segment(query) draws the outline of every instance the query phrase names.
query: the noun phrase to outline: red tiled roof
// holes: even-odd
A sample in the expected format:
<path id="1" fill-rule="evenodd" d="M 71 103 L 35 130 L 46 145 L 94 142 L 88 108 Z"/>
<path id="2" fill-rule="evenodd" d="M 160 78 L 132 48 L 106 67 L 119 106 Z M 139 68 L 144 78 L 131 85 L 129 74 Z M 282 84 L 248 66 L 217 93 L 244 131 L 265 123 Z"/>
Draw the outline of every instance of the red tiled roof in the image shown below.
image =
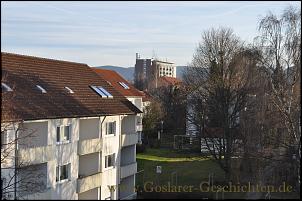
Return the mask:
<path id="1" fill-rule="evenodd" d="M 163 86 L 176 85 L 181 83 L 181 79 L 180 81 L 178 78 L 163 76 L 164 77 L 159 77 L 159 85 Z"/>
<path id="2" fill-rule="evenodd" d="M 117 90 L 123 95 L 127 97 L 133 97 L 131 96 L 138 97 L 142 97 L 142 95 L 140 91 L 136 89 L 136 88 L 120 75 L 116 72 L 112 70 L 102 69 L 92 68 L 95 72 L 105 80 L 107 81 Z M 130 89 L 126 89 L 119 84 L 118 82 L 123 82 L 130 87 L 128 88 Z"/>
<path id="3" fill-rule="evenodd" d="M 113 87 L 104 80 L 99 77 L 88 65 L 84 64 L 43 58 L 6 53 L 1 53 L 2 77 L 2 81 L 10 86 L 14 90 L 11 92 L 2 92 L 2 102 L 1 106 L 2 110 L 1 117 L 1 121 L 9 121 L 17 119 L 30 120 L 56 118 L 83 117 L 120 114 L 133 114 L 141 112 L 137 108 Z M 114 97 L 110 99 L 102 98 L 88 86 L 92 85 L 102 86 Z M 42 93 L 37 89 L 36 85 L 41 85 L 48 93 Z M 68 93 L 65 87 L 69 87 L 74 93 Z"/>
<path id="4" fill-rule="evenodd" d="M 150 101 L 152 100 L 152 96 L 148 93 L 144 91 L 140 91 L 140 92 L 142 95 L 142 100 L 143 102 Z"/>

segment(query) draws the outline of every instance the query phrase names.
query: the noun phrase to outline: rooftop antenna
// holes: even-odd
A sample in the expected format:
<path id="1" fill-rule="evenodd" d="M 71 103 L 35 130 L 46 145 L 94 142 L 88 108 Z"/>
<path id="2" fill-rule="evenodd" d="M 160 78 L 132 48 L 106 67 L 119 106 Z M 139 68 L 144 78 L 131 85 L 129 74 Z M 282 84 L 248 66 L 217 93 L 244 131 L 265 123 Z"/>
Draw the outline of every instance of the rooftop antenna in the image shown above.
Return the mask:
<path id="1" fill-rule="evenodd" d="M 157 60 L 157 56 L 155 50 L 153 48 L 152 53 L 152 58 L 156 60 Z"/>

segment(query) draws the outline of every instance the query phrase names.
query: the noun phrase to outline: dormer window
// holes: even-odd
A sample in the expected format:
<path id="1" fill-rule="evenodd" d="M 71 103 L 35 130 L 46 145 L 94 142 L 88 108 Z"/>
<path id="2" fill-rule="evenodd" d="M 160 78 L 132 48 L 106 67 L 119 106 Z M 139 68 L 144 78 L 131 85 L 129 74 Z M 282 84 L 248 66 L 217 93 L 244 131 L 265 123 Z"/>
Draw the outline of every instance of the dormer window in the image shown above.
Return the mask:
<path id="1" fill-rule="evenodd" d="M 45 89 L 39 85 L 36 85 L 36 87 L 40 90 L 41 90 L 42 93 L 47 93 Z"/>
<path id="2" fill-rule="evenodd" d="M 91 86 L 91 88 L 103 98 L 113 98 L 113 97 L 107 90 L 100 86 Z"/>
<path id="3" fill-rule="evenodd" d="M 8 92 L 13 91 L 7 84 L 3 83 L 1 83 L 2 91 L 3 92 Z"/>
<path id="4" fill-rule="evenodd" d="M 65 90 L 66 88 L 69 93 L 74 93 L 73 90 L 72 91 L 69 87 L 65 87 Z"/>
<path id="5" fill-rule="evenodd" d="M 129 89 L 129 86 L 127 85 L 123 82 L 117 82 L 122 86 L 123 86 L 124 89 Z"/>

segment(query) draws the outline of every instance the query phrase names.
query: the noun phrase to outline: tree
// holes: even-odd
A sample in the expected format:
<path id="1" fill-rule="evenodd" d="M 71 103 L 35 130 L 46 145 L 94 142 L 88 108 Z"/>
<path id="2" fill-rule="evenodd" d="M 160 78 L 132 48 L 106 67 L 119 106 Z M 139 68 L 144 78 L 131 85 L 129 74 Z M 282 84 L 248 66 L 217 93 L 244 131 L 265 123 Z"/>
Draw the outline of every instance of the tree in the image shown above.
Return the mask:
<path id="1" fill-rule="evenodd" d="M 14 111 L 14 105 L 10 103 L 16 96 L 15 91 L 15 87 L 13 86 L 11 91 L 6 91 L 2 88 L 2 96 L 1 141 L 1 199 L 5 199 L 13 197 L 15 199 L 27 198 L 25 196 L 31 193 L 42 192 L 46 187 L 46 183 L 40 178 L 45 178 L 45 174 L 40 172 L 37 166 L 30 164 L 30 162 L 23 159 L 20 155 L 20 148 L 26 148 L 29 141 L 32 141 L 35 137 L 36 130 L 27 129 L 24 125 L 24 121 Z M 6 73 L 4 71 L 2 78 L 2 83 L 6 83 L 7 79 L 9 79 Z"/>
<path id="2" fill-rule="evenodd" d="M 152 100 L 150 104 L 149 105 L 145 107 L 144 112 L 143 118 L 142 123 L 143 121 L 143 127 L 144 139 L 148 140 L 150 138 L 148 137 L 154 138 L 157 134 L 157 124 L 162 120 L 163 114 L 161 109 L 161 105 L 159 101 Z"/>
<path id="3" fill-rule="evenodd" d="M 186 100 L 186 95 L 185 90 L 182 85 L 183 84 L 178 84 L 176 85 L 172 85 L 162 86 L 156 89 L 153 94 L 160 102 L 162 107 L 163 116 L 164 124 L 164 130 L 167 135 L 173 136 L 178 134 L 181 135 L 185 133 L 185 128 Z"/>
<path id="4" fill-rule="evenodd" d="M 276 119 L 278 128 L 285 128 L 280 135 L 284 136 L 280 144 L 288 154 L 284 155 L 284 160 L 288 161 L 292 161 L 296 169 L 294 173 L 293 173 L 297 179 L 298 190 L 300 187 L 300 171 L 301 149 L 301 135 L 300 122 L 301 104 L 300 106 L 301 94 L 300 92 L 301 86 L 301 10 L 293 7 L 288 7 L 280 17 L 279 17 L 271 13 L 269 13 L 259 21 L 259 28 L 260 36 L 257 37 L 255 41 L 258 48 L 261 52 L 261 57 L 259 58 L 259 62 L 263 68 L 263 72 L 267 80 L 269 88 L 266 92 L 268 100 L 272 103 L 272 107 L 275 112 L 272 118 Z M 277 141 L 278 135 L 272 135 L 273 141 Z M 277 125 L 269 125 L 270 129 Z"/>
<path id="5" fill-rule="evenodd" d="M 244 48 L 243 44 L 238 37 L 234 34 L 232 30 L 228 28 L 220 28 L 218 29 L 212 29 L 204 32 L 202 36 L 202 40 L 197 48 L 190 66 L 185 73 L 184 78 L 185 82 L 191 90 L 190 96 L 192 101 L 190 103 L 193 108 L 194 114 L 189 115 L 189 121 L 196 125 L 196 132 L 206 143 L 208 150 L 215 160 L 225 172 L 226 181 L 231 181 L 231 159 L 235 152 L 234 148 L 234 143 L 240 139 L 238 132 L 235 132 L 239 125 L 239 115 L 246 105 L 247 96 L 252 90 L 253 85 L 251 80 L 255 67 L 254 51 Z M 212 132 L 210 128 L 217 128 L 221 131 L 220 136 Z"/>

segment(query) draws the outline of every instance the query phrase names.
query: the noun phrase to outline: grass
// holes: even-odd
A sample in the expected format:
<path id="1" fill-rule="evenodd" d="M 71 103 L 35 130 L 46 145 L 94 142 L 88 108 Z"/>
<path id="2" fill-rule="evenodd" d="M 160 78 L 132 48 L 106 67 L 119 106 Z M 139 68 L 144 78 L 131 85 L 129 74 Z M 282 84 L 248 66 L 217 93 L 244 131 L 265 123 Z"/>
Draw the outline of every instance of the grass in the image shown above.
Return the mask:
<path id="1" fill-rule="evenodd" d="M 160 185 L 164 185 L 169 182 L 175 184 L 175 175 L 172 180 L 172 173 L 176 172 L 177 176 L 177 184 L 182 186 L 187 185 L 191 185 L 199 191 L 199 187 L 200 183 L 208 181 L 209 173 L 214 173 L 214 180 L 223 180 L 224 174 L 220 167 L 215 163 L 212 159 L 200 156 L 199 154 L 179 152 L 175 150 L 161 149 L 153 149 L 149 148 L 145 153 L 138 153 L 137 156 L 138 167 L 138 171 L 143 170 L 145 171 L 137 175 L 137 184 L 140 186 L 147 182 L 152 182 Z M 162 174 L 156 174 L 156 166 L 162 166 Z"/>

